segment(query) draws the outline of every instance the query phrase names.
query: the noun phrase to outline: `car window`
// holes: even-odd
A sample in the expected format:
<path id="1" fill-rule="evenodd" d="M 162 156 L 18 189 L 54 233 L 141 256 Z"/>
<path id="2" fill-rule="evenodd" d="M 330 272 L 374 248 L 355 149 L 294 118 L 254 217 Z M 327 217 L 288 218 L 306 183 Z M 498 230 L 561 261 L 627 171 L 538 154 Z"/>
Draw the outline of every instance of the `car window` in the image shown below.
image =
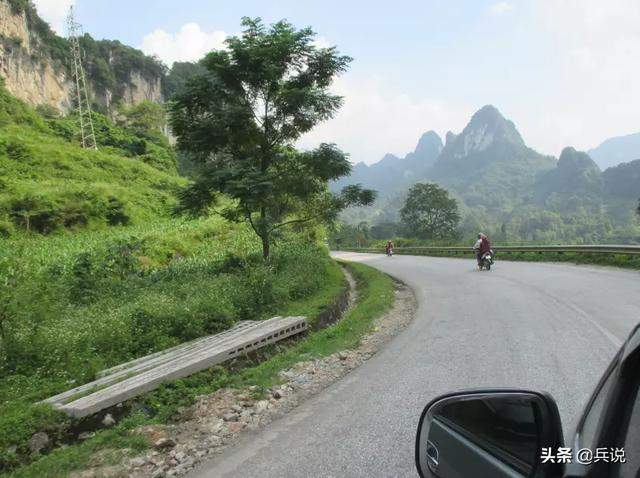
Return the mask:
<path id="1" fill-rule="evenodd" d="M 610 368 L 608 376 L 598 391 L 587 413 L 583 420 L 582 425 L 578 433 L 578 442 L 581 448 L 595 449 L 597 446 L 596 439 L 596 435 L 599 421 L 601 417 L 608 394 L 614 381 L 614 374 Z"/>
<path id="2" fill-rule="evenodd" d="M 619 467 L 619 478 L 638 478 L 640 475 L 640 393 L 636 392 L 635 402 L 633 407 L 628 426 L 626 435 L 623 446 L 625 452 L 626 462 Z"/>
<path id="3" fill-rule="evenodd" d="M 472 400 L 444 406 L 438 417 L 442 419 L 467 438 L 512 466 L 526 474 L 530 473 L 536 461 L 538 449 L 535 411 L 529 401 L 515 399 L 507 403 L 503 400 L 488 399 Z"/>

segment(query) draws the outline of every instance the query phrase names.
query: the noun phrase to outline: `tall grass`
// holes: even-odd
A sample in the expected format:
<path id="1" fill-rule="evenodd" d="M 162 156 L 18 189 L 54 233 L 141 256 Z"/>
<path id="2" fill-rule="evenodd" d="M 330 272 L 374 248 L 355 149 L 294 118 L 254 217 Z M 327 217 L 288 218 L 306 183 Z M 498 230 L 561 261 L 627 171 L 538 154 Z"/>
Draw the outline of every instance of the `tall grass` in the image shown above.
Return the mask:
<path id="1" fill-rule="evenodd" d="M 286 309 L 292 303 L 308 298 L 325 287 L 331 271 L 326 251 L 298 236 L 283 237 L 269 262 L 262 261 L 259 243 L 247 226 L 228 223 L 220 219 L 193 221 L 162 221 L 149 225 L 42 238 L 4 239 L 0 245 L 0 281 L 3 285 L 0 312 L 0 466 L 15 466 L 28 456 L 26 442 L 35 431 L 44 429 L 59 437 L 60 417 L 54 413 L 31 405 L 38 400 L 93 379 L 99 370 L 205 335 L 223 331 L 239 320 L 264 318 Z M 24 425 L 16 429 L 15 422 Z"/>

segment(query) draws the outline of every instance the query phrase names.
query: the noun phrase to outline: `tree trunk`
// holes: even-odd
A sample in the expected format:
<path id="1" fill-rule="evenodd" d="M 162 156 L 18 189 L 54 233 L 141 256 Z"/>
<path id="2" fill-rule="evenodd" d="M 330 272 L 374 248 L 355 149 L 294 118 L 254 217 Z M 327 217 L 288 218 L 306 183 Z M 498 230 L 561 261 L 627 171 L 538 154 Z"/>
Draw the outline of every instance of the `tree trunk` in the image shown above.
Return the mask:
<path id="1" fill-rule="evenodd" d="M 261 237 L 262 241 L 263 251 L 263 257 L 265 260 L 269 259 L 270 251 L 270 240 L 268 235 L 266 235 Z"/>
<path id="2" fill-rule="evenodd" d="M 260 219 L 261 225 L 260 223 L 261 232 L 260 236 L 262 240 L 263 250 L 263 259 L 269 259 L 270 251 L 270 233 L 267 227 L 266 218 L 267 217 L 266 212 L 266 208 L 263 206 L 260 211 Z"/>

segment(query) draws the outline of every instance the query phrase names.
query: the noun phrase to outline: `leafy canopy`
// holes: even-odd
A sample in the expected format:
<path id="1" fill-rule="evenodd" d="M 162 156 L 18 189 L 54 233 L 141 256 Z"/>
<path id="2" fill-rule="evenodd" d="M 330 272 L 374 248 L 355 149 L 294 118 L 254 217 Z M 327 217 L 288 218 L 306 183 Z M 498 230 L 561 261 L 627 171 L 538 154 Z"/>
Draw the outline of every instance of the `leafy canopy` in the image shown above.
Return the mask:
<path id="1" fill-rule="evenodd" d="M 260 19 L 243 18 L 242 24 L 245 29 L 241 35 L 227 39 L 227 50 L 212 51 L 201 63 L 208 73 L 190 79 L 182 90 L 175 95 L 171 107 L 171 122 L 180 149 L 197 158 L 205 165 L 195 183 L 183 191 L 181 210 L 192 213 L 204 213 L 215 203 L 215 194 L 220 192 L 235 198 L 235 205 L 224 210 L 225 218 L 248 221 L 262 241 L 264 257 L 268 257 L 271 233 L 288 224 L 335 219 L 339 211 L 351 205 L 372 203 L 376 193 L 357 186 L 349 186 L 336 196 L 328 191 L 327 182 L 349 174 L 352 169 L 346 155 L 333 144 L 323 144 L 313 151 L 299 152 L 292 145 L 319 123 L 331 119 L 343 103 L 342 98 L 330 92 L 329 88 L 334 78 L 345 71 L 352 58 L 338 54 L 336 48 L 317 48 L 313 42 L 315 34 L 310 28 L 297 29 L 284 20 L 265 28 Z"/>
<path id="2" fill-rule="evenodd" d="M 433 183 L 417 183 L 410 189 L 404 206 L 400 212 L 402 221 L 409 232 L 416 236 L 427 239 L 448 239 L 455 238 L 460 217 L 456 200 L 450 197 L 448 191 Z"/>

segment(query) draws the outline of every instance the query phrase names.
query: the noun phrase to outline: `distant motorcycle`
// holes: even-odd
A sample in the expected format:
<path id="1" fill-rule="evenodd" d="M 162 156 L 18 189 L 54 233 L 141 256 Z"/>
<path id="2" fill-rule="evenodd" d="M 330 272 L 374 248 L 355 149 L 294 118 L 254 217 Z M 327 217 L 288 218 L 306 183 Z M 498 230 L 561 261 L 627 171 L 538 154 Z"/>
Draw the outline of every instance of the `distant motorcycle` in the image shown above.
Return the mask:
<path id="1" fill-rule="evenodd" d="M 388 257 L 392 257 L 393 255 L 393 248 L 387 248 L 386 253 L 386 254 Z"/>
<path id="2" fill-rule="evenodd" d="M 479 271 L 485 269 L 489 271 L 494 263 L 494 255 L 493 251 L 489 251 L 489 252 L 484 253 L 480 259 L 479 267 Z"/>

